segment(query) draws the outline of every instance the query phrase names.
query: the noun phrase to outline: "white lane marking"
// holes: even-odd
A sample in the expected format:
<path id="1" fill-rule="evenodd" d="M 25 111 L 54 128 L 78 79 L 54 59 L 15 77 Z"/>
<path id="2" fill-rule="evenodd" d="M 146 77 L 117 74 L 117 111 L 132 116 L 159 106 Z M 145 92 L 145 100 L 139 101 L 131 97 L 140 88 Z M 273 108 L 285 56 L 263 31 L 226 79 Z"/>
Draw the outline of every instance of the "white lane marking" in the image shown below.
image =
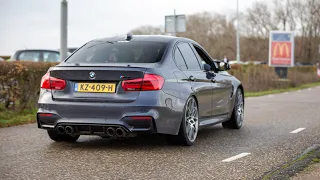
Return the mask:
<path id="1" fill-rule="evenodd" d="M 268 95 L 268 97 L 273 97 L 275 95 Z"/>
<path id="2" fill-rule="evenodd" d="M 310 88 L 306 89 L 309 91 L 312 89 Z"/>
<path id="3" fill-rule="evenodd" d="M 283 93 L 286 94 L 288 94 L 288 92 Z"/>
<path id="4" fill-rule="evenodd" d="M 302 91 L 300 90 L 296 91 L 299 93 Z"/>
<path id="5" fill-rule="evenodd" d="M 301 131 L 305 130 L 305 128 L 299 128 L 295 130 L 289 133 L 297 133 Z"/>
<path id="6" fill-rule="evenodd" d="M 222 161 L 223 162 L 230 162 L 243 157 L 250 155 L 252 153 L 243 153 L 239 154 L 235 156 L 228 158 Z"/>

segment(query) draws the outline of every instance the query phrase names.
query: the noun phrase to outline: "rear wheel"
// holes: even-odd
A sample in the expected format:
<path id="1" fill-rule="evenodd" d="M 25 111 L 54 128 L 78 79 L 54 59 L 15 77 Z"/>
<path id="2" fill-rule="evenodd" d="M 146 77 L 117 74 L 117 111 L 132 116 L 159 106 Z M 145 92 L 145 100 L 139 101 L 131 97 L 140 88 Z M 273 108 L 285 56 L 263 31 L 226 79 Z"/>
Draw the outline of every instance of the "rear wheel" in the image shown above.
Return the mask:
<path id="1" fill-rule="evenodd" d="M 190 97 L 187 101 L 187 102 L 184 108 L 183 117 L 178 136 L 170 136 L 169 135 L 168 140 L 170 143 L 181 144 L 185 145 L 190 146 L 194 144 L 198 133 L 198 129 L 199 125 L 198 120 L 198 108 L 197 103 L 194 97 Z"/>
<path id="2" fill-rule="evenodd" d="M 244 100 L 242 90 L 238 88 L 236 94 L 234 106 L 232 114 L 230 120 L 226 121 L 227 122 L 222 123 L 222 125 L 224 128 L 233 129 L 239 129 L 241 128 L 243 124 L 244 114 Z"/>
<path id="3" fill-rule="evenodd" d="M 72 136 L 67 134 L 60 134 L 55 130 L 47 130 L 49 137 L 53 140 L 59 142 L 63 141 L 68 142 L 76 142 L 80 136 L 81 135 L 76 135 Z"/>

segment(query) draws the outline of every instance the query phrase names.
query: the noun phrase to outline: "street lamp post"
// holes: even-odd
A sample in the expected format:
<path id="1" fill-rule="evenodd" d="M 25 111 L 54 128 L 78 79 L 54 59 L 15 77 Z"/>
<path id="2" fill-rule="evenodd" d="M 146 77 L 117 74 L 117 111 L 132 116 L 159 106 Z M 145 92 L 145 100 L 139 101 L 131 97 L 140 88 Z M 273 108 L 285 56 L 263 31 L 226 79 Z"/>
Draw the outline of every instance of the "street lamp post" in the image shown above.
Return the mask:
<path id="1" fill-rule="evenodd" d="M 173 25 L 173 29 L 174 33 L 173 31 L 173 36 L 176 36 L 176 11 L 174 8 L 174 12 Z"/>
<path id="2" fill-rule="evenodd" d="M 61 8 L 60 31 L 60 60 L 63 61 L 67 56 L 67 24 L 68 16 L 67 18 L 68 10 L 68 4 L 67 0 L 62 0 L 61 3 Z"/>
<path id="3" fill-rule="evenodd" d="M 240 27 L 239 24 L 240 24 L 239 21 L 239 0 L 237 0 L 237 33 L 236 31 L 237 35 L 237 55 L 236 55 L 238 65 L 240 62 L 240 46 L 239 27 Z"/>

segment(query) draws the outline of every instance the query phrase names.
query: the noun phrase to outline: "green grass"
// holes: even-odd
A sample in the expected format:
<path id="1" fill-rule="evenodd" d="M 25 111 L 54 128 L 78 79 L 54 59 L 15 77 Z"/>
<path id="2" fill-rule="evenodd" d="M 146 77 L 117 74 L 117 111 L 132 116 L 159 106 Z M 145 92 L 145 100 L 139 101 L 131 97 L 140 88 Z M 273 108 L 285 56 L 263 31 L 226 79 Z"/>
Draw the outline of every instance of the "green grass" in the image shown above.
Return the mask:
<path id="1" fill-rule="evenodd" d="M 36 120 L 36 110 L 25 110 L 22 112 L 20 112 L 9 110 L 0 109 L 0 128 L 12 126 L 17 125 L 30 123 L 34 123 Z"/>
<path id="2" fill-rule="evenodd" d="M 271 94 L 275 94 L 280 93 L 294 91 L 299 90 L 307 88 L 315 87 L 316 86 L 320 86 L 320 82 L 315 82 L 317 83 L 310 83 L 301 85 L 301 86 L 289 88 L 281 89 L 276 89 L 264 91 L 256 92 L 247 92 L 245 93 L 245 97 L 254 97 L 267 95 Z"/>
<path id="3" fill-rule="evenodd" d="M 320 163 L 320 159 L 319 158 L 315 158 L 311 161 L 315 163 Z"/>

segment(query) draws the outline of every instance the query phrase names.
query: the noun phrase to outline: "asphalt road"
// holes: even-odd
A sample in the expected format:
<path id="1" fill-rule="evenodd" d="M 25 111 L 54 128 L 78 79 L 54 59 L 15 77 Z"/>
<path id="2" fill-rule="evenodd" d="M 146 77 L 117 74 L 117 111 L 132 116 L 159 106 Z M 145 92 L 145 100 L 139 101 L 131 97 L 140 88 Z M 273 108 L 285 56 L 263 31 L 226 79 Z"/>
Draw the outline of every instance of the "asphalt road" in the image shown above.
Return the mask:
<path id="1" fill-rule="evenodd" d="M 240 130 L 225 130 L 219 125 L 204 130 L 199 133 L 196 144 L 191 147 L 174 146 L 168 145 L 162 136 L 156 136 L 140 137 L 124 141 L 104 139 L 97 137 L 83 136 L 74 144 L 52 142 L 47 136 L 46 131 L 37 129 L 35 124 L 0 129 L 0 179 L 99 179 L 237 179 L 252 179 L 257 178 L 273 168 L 293 159 L 310 146 L 320 142 L 320 87 L 293 92 L 246 99 L 244 127 Z M 289 133 L 293 131 L 297 133 Z"/>

